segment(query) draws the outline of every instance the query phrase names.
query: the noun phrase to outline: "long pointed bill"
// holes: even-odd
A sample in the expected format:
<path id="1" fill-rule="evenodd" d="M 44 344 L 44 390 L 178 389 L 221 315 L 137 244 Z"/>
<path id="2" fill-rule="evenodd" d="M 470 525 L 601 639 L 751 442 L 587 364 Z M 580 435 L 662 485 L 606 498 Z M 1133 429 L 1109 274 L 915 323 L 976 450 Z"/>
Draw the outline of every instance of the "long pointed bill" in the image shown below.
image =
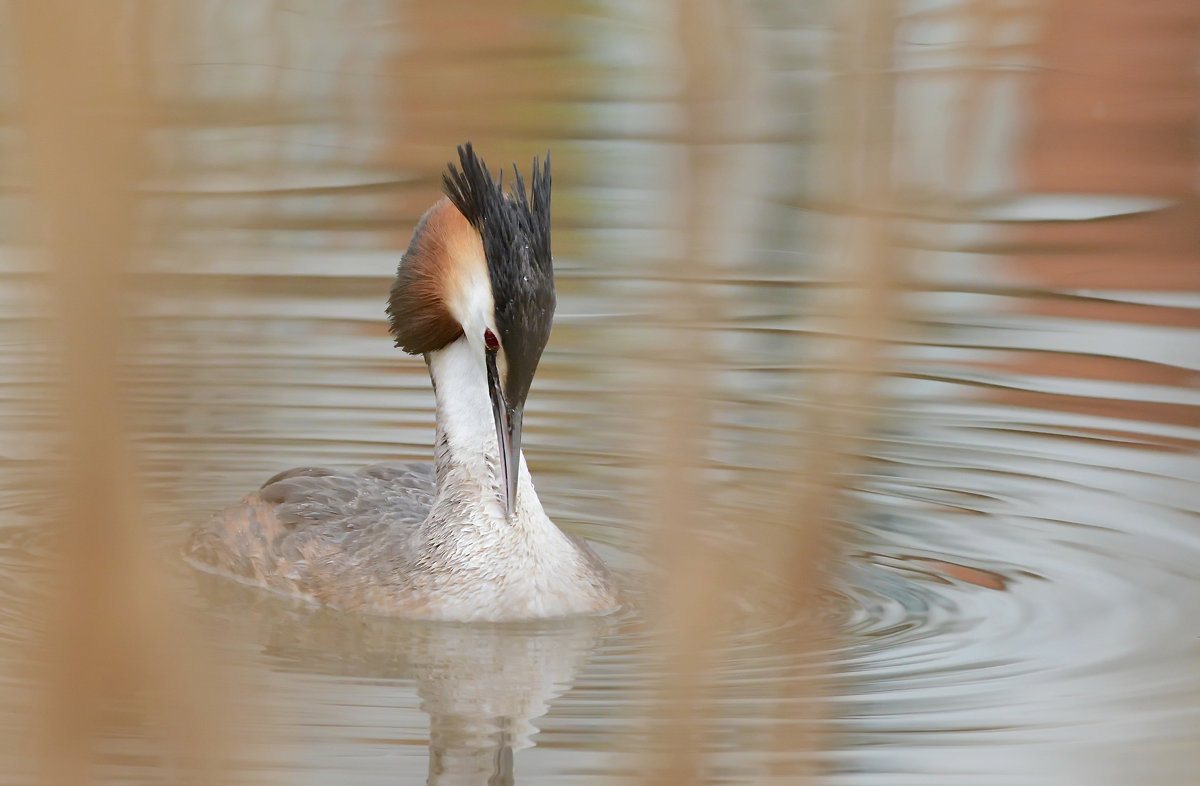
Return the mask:
<path id="1" fill-rule="evenodd" d="M 506 516 L 511 519 L 514 514 L 520 465 L 520 457 L 523 414 L 523 404 L 511 408 L 505 398 L 500 377 L 497 371 L 495 355 L 489 352 L 486 357 L 488 384 L 496 429 L 502 475 Z"/>

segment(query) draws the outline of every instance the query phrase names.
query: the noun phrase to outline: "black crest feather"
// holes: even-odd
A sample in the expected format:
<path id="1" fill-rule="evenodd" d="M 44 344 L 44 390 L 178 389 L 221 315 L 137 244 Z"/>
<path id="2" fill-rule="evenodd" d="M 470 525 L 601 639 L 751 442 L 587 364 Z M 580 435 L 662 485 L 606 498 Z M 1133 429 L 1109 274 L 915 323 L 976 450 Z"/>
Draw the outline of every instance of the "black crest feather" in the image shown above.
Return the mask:
<path id="1" fill-rule="evenodd" d="M 461 169 L 450 162 L 443 177 L 445 194 L 481 235 L 494 298 L 497 324 L 508 361 L 510 394 L 519 395 L 522 401 L 550 332 L 555 306 L 555 297 L 551 249 L 551 178 L 549 153 L 542 167 L 534 158 L 528 194 L 524 180 L 514 164 L 514 181 L 508 194 L 504 193 L 502 173 L 495 179 L 469 142 L 457 148 Z"/>
<path id="2" fill-rule="evenodd" d="M 527 244 L 530 262 L 552 278 L 550 231 L 551 227 L 550 201 L 551 185 L 550 158 L 547 152 L 544 167 L 540 167 L 536 156 L 533 162 L 530 193 L 527 193 L 524 180 L 514 164 L 514 182 L 510 188 L 511 196 L 506 196 L 503 189 L 503 172 L 496 180 L 469 143 L 458 147 L 461 170 L 450 162 L 443 176 L 444 191 L 459 210 L 476 228 L 482 237 L 491 276 L 495 278 L 498 268 L 510 268 L 514 266 L 506 256 L 518 246 Z"/>

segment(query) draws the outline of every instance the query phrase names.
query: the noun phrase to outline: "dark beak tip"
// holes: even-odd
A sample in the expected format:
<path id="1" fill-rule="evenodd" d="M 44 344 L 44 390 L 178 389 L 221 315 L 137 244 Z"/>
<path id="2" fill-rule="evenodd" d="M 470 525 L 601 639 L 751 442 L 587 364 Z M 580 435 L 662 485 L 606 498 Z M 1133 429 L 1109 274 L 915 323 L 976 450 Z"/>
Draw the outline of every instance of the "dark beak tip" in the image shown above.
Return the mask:
<path id="1" fill-rule="evenodd" d="M 511 519 L 515 512 L 516 501 L 520 470 L 522 425 L 523 413 L 521 407 L 507 409 L 507 433 L 502 448 L 507 454 L 507 460 L 505 464 L 505 491 L 507 515 Z"/>
<path id="2" fill-rule="evenodd" d="M 523 402 L 512 407 L 499 378 L 494 355 L 489 353 L 486 361 L 489 389 L 495 423 L 504 498 L 506 517 L 511 520 L 514 515 L 520 466 L 521 432 L 523 412 Z"/>

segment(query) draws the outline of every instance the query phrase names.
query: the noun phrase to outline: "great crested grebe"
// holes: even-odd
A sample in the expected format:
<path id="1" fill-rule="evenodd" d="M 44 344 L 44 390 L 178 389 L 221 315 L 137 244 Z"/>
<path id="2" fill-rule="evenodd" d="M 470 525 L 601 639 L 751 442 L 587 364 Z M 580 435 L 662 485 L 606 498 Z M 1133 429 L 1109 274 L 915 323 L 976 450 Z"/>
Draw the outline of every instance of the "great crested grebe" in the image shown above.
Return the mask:
<path id="1" fill-rule="evenodd" d="M 602 561 L 581 541 L 564 534 L 543 511 L 521 451 L 523 407 L 550 331 L 556 302 L 550 244 L 550 160 L 541 171 L 535 158 L 529 196 L 519 171 L 508 195 L 468 144 L 458 148 L 461 171 L 450 163 L 443 177 L 445 194 L 421 219 L 398 268 L 387 309 L 396 346 L 426 359 L 436 398 L 436 461 L 368 466 L 354 473 L 307 467 L 285 471 L 196 530 L 186 555 L 199 566 L 278 591 L 349 611 L 457 621 L 500 621 L 610 612 L 617 604 L 615 583 Z"/>

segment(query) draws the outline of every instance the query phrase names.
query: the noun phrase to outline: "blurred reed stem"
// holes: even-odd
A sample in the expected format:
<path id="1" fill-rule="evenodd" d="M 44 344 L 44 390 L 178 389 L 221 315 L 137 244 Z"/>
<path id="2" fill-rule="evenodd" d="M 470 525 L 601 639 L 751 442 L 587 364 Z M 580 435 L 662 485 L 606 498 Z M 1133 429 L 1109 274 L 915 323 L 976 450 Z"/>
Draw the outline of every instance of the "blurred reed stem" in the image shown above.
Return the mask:
<path id="1" fill-rule="evenodd" d="M 147 111 L 141 46 L 148 7 L 138 3 L 39 0 L 15 3 L 24 107 L 40 236 L 34 238 L 46 255 L 56 288 L 59 314 L 52 324 L 59 347 L 64 462 L 48 484 L 61 496 L 61 505 L 47 505 L 55 556 L 44 633 L 30 647 L 44 682 L 37 748 L 46 783 L 75 784 L 92 781 L 98 744 L 111 730 L 115 710 L 136 706 L 152 740 L 164 736 L 178 781 L 219 783 L 214 765 L 221 746 L 209 685 L 198 676 L 190 632 L 173 616 L 164 581 L 151 551 L 143 506 L 143 493 L 126 426 L 128 381 L 121 371 L 132 347 L 125 280 L 136 227 L 136 190 L 145 160 L 143 146 Z"/>
<path id="2" fill-rule="evenodd" d="M 821 179 L 831 194 L 827 204 L 843 206 L 841 212 L 827 216 L 822 258 L 830 278 L 845 286 L 828 294 L 835 302 L 819 310 L 834 314 L 829 340 L 835 342 L 831 371 L 812 380 L 804 439 L 797 439 L 794 460 L 796 478 L 785 521 L 796 534 L 790 549 L 769 552 L 779 556 L 778 575 L 790 577 L 791 599 L 801 607 L 812 602 L 821 585 L 813 580 L 832 562 L 830 531 L 848 462 L 858 460 L 862 440 L 874 425 L 871 417 L 877 380 L 888 369 L 885 348 L 895 319 L 900 276 L 894 231 L 892 183 L 894 118 L 893 46 L 895 31 L 895 4 L 878 0 L 858 0 L 838 6 L 826 130 L 818 158 L 828 163 Z"/>
<path id="3" fill-rule="evenodd" d="M 816 752 L 823 748 L 824 682 L 820 675 L 830 667 L 815 655 L 830 646 L 832 633 L 820 624 L 826 617 L 816 613 L 832 567 L 838 560 L 837 524 L 844 503 L 844 480 L 862 459 L 863 441 L 875 426 L 877 383 L 888 369 L 886 344 L 896 322 L 901 263 L 894 233 L 895 36 L 897 5 L 889 0 L 856 0 L 837 5 L 833 22 L 832 79 L 827 93 L 825 133 L 816 157 L 828 165 L 821 175 L 822 186 L 831 192 L 826 203 L 842 206 L 842 213 L 826 216 L 822 258 L 828 278 L 845 284 L 824 294 L 836 302 L 818 308 L 831 314 L 832 368 L 812 380 L 802 439 L 796 439 L 790 499 L 781 507 L 782 520 L 769 530 L 791 541 L 768 544 L 763 556 L 776 560 L 771 574 L 784 577 L 783 587 L 792 605 L 804 615 L 806 650 L 794 653 L 812 677 L 787 682 L 780 709 L 794 708 L 795 722 L 777 726 L 774 748 L 782 754 L 772 772 L 780 776 L 817 775 L 816 766 L 794 766 L 816 760 L 789 755 L 801 751 Z"/>
<path id="4" fill-rule="evenodd" d="M 832 632 L 822 627 L 818 604 L 837 554 L 834 532 L 848 462 L 855 459 L 867 430 L 876 380 L 885 368 L 884 347 L 895 312 L 897 280 L 892 218 L 894 4 L 857 0 L 837 6 L 825 137 L 815 160 L 829 162 L 821 182 L 844 212 L 828 217 L 824 258 L 836 280 L 845 283 L 826 310 L 834 313 L 837 367 L 813 380 L 790 462 L 792 484 L 762 509 L 762 520 L 742 530 L 751 541 L 735 555 L 706 545 L 700 534 L 712 528 L 714 507 L 696 467 L 708 450 L 715 389 L 706 373 L 710 335 L 693 327 L 716 321 L 721 306 L 700 288 L 679 283 L 665 319 L 671 357 L 661 379 L 663 426 L 657 524 L 666 579 L 657 603 L 668 669 L 659 693 L 652 745 L 655 757 L 645 783 L 691 785 L 705 780 L 704 726 L 713 689 L 714 650 L 731 612 L 730 600 L 746 592 L 770 608 L 768 594 L 785 593 L 788 607 L 799 620 L 800 633 L 780 642 L 789 662 L 803 664 L 810 678 L 782 681 L 770 775 L 793 784 L 818 777 L 825 714 L 822 653 L 828 649 Z M 737 10 L 721 0 L 679 4 L 680 49 L 686 70 L 685 90 L 687 175 L 679 186 L 679 198 L 686 206 L 686 250 L 667 274 L 679 282 L 708 275 L 723 217 L 722 196 L 731 192 L 722 176 L 723 143 L 737 138 L 736 98 L 746 89 L 744 69 L 751 53 L 728 32 L 740 28 L 723 20 Z"/>
<path id="5" fill-rule="evenodd" d="M 736 59 L 722 43 L 724 0 L 704 0 L 678 4 L 678 44 L 684 67 L 683 103 L 688 125 L 682 142 L 686 158 L 686 171 L 677 187 L 678 202 L 684 209 L 685 251 L 667 265 L 665 274 L 676 282 L 672 297 L 665 300 L 662 321 L 668 349 L 657 383 L 661 436 L 657 506 L 653 507 L 658 556 L 667 580 L 659 592 L 657 612 L 667 667 L 653 718 L 655 732 L 651 741 L 655 757 L 645 782 L 667 786 L 697 783 L 703 770 L 703 728 L 712 652 L 727 596 L 716 576 L 721 557 L 696 534 L 707 529 L 712 516 L 711 503 L 697 468 L 708 449 L 708 426 L 712 422 L 709 336 L 700 326 L 715 320 L 717 305 L 700 285 L 687 282 L 705 278 L 711 267 L 707 240 L 721 231 L 722 157 L 717 143 L 722 140 L 723 107 L 737 88 Z"/>

